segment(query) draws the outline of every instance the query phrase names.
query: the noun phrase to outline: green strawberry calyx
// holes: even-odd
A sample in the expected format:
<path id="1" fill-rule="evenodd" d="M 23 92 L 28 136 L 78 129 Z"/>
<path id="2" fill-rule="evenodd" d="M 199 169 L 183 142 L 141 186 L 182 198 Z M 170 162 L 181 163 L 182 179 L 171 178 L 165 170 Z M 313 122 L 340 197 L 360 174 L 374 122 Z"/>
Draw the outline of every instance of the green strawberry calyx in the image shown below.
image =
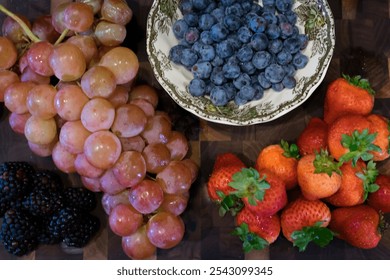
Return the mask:
<path id="1" fill-rule="evenodd" d="M 300 157 L 298 146 L 295 144 L 294 143 L 290 144 L 286 141 L 282 139 L 280 145 L 284 151 L 283 155 L 288 158 L 294 158 L 299 159 Z"/>
<path id="2" fill-rule="evenodd" d="M 264 199 L 265 191 L 270 188 L 270 184 L 265 180 L 266 176 L 263 176 L 261 179 L 259 173 L 256 169 L 252 168 L 242 168 L 241 171 L 237 172 L 232 176 L 232 180 L 228 185 L 236 190 L 231 193 L 240 198 L 247 198 L 249 204 L 253 205 L 257 205 L 257 201 L 261 201 Z"/>
<path id="3" fill-rule="evenodd" d="M 219 203 L 220 207 L 219 208 L 219 214 L 221 217 L 225 216 L 227 212 L 230 212 L 232 216 L 236 216 L 239 211 L 244 207 L 244 205 L 241 199 L 234 194 L 225 195 L 222 191 L 216 191 L 217 195 L 222 199 Z"/>
<path id="4" fill-rule="evenodd" d="M 376 163 L 371 160 L 367 163 L 367 164 L 366 168 L 361 171 L 363 172 L 359 172 L 355 175 L 363 181 L 364 195 L 363 197 L 364 201 L 367 199 L 369 193 L 371 193 L 375 192 L 379 189 L 379 185 L 375 184 L 376 179 L 379 173 L 379 172 L 376 167 Z"/>
<path id="5" fill-rule="evenodd" d="M 324 221 L 320 221 L 311 226 L 304 227 L 300 230 L 295 231 L 290 235 L 293 241 L 293 245 L 299 248 L 300 253 L 301 252 L 305 251 L 309 243 L 312 241 L 316 244 L 322 248 L 326 246 L 333 240 L 333 236 L 336 234 L 328 228 L 322 226 Z"/>
<path id="6" fill-rule="evenodd" d="M 313 162 L 314 168 L 315 166 L 315 171 L 314 171 L 316 174 L 321 173 L 325 173 L 331 176 L 334 172 L 340 175 L 341 175 L 341 171 L 340 168 L 341 164 L 340 163 L 335 161 L 333 157 L 331 156 L 327 150 L 321 149 L 321 151 L 315 153 L 315 158 Z"/>
<path id="7" fill-rule="evenodd" d="M 372 151 L 380 152 L 381 148 L 373 143 L 378 133 L 372 133 L 370 134 L 368 129 L 364 129 L 361 133 L 357 130 L 354 130 L 351 135 L 345 134 L 342 135 L 341 143 L 345 148 L 349 149 L 349 152 L 345 153 L 340 159 L 341 162 L 347 162 L 351 160 L 353 166 L 356 166 L 357 160 L 361 159 L 364 161 L 368 161 L 374 158 L 373 157 Z"/>
<path id="8" fill-rule="evenodd" d="M 369 94 L 374 95 L 375 95 L 375 91 L 374 90 L 371 86 L 368 80 L 363 78 L 359 75 L 358 75 L 352 77 L 348 75 L 343 74 L 342 77 L 346 80 L 351 84 L 355 86 L 363 89 L 367 91 Z"/>
<path id="9" fill-rule="evenodd" d="M 256 234 L 249 231 L 249 227 L 246 223 L 242 223 L 240 226 L 236 227 L 232 233 L 232 235 L 238 236 L 243 243 L 243 249 L 246 254 L 252 250 L 261 250 L 269 246 L 269 243 L 264 239 Z"/>

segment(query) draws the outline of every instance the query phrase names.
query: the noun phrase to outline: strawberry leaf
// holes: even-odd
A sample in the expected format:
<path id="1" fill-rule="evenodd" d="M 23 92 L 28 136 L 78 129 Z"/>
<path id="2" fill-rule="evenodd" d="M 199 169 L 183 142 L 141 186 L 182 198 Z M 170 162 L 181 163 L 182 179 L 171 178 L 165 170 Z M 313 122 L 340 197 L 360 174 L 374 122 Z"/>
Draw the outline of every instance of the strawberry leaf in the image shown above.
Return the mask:
<path id="1" fill-rule="evenodd" d="M 261 250 L 270 245 L 267 241 L 256 234 L 249 231 L 249 227 L 246 223 L 242 223 L 239 227 L 236 227 L 232 233 L 232 235 L 238 236 L 243 243 L 243 249 L 245 253 L 247 253 L 254 249 L 257 250 Z"/>
<path id="2" fill-rule="evenodd" d="M 341 144 L 350 151 L 346 153 L 340 158 L 340 162 L 347 162 L 351 160 L 353 166 L 356 166 L 357 160 L 361 159 L 364 161 L 368 161 L 373 158 L 373 154 L 369 152 L 375 151 L 380 152 L 381 148 L 373 143 L 377 135 L 377 133 L 370 134 L 368 129 L 364 129 L 361 133 L 357 130 L 354 130 L 351 135 L 343 134 L 342 137 Z"/>
<path id="3" fill-rule="evenodd" d="M 219 214 L 221 217 L 225 216 L 227 212 L 230 212 L 232 216 L 234 216 L 242 209 L 244 205 L 240 198 L 233 194 L 226 195 L 222 192 L 221 191 L 217 191 L 218 196 L 222 199 L 221 200 L 219 210 Z"/>
<path id="4" fill-rule="evenodd" d="M 270 188 L 269 183 L 265 179 L 264 175 L 261 179 L 259 173 L 256 169 L 252 168 L 242 168 L 242 170 L 232 175 L 232 180 L 228 185 L 236 190 L 232 193 L 239 198 L 248 198 L 248 202 L 253 205 L 257 205 L 257 201 L 262 201 L 264 198 L 265 190 Z"/>
<path id="5" fill-rule="evenodd" d="M 280 146 L 282 147 L 284 151 L 283 155 L 288 158 L 294 158 L 299 159 L 300 156 L 298 146 L 295 144 L 290 144 L 286 141 L 285 140 L 281 140 Z"/>
<path id="6" fill-rule="evenodd" d="M 315 161 L 314 159 L 313 164 L 315 168 L 315 173 L 325 173 L 329 175 L 327 176 L 332 176 L 333 172 L 338 173 L 336 174 L 341 174 L 340 167 L 340 163 L 336 162 L 332 156 L 331 156 L 327 150 L 321 150 L 320 153 L 316 152 L 315 157 Z"/>
<path id="7" fill-rule="evenodd" d="M 314 226 L 303 227 L 301 230 L 295 231 L 290 235 L 293 240 L 293 245 L 299 248 L 300 253 L 301 252 L 306 250 L 308 244 L 312 241 L 320 247 L 324 247 L 330 243 L 333 239 L 334 233 L 329 229 L 325 227 L 320 227 L 324 222 L 316 222 Z"/>
<path id="8" fill-rule="evenodd" d="M 365 90 L 370 94 L 373 95 L 375 95 L 375 91 L 374 90 L 367 79 L 364 79 L 359 75 L 351 77 L 348 75 L 343 74 L 342 77 L 348 81 L 349 83 L 353 85 L 361 88 Z"/>
<path id="9" fill-rule="evenodd" d="M 371 159 L 367 164 L 365 169 L 362 170 L 362 172 L 356 173 L 356 176 L 362 180 L 363 182 L 364 194 L 363 199 L 364 197 L 364 202 L 367 198 L 369 193 L 376 192 L 379 188 L 379 187 L 375 182 L 379 172 L 376 168 L 376 163 L 374 163 Z"/>

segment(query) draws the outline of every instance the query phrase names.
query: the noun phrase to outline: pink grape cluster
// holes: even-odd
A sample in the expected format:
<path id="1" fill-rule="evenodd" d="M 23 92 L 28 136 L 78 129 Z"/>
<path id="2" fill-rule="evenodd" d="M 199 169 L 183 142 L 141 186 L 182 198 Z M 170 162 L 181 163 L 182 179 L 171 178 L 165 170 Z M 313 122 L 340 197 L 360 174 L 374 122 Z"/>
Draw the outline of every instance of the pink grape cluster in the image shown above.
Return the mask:
<path id="1" fill-rule="evenodd" d="M 41 157 L 51 157 L 56 167 L 64 173 L 77 173 L 86 188 L 95 192 L 103 192 L 102 205 L 108 216 L 110 229 L 122 238 L 123 251 L 132 259 L 142 259 L 154 257 L 157 248 L 167 249 L 175 246 L 183 239 L 185 227 L 181 215 L 186 208 L 189 197 L 189 189 L 198 176 L 198 165 L 188 157 L 189 143 L 183 134 L 173 129 L 169 114 L 157 109 L 159 99 L 157 90 L 146 84 L 140 85 L 136 83 L 139 66 L 138 58 L 132 50 L 121 45 L 126 37 L 126 24 L 132 19 L 132 11 L 124 0 L 80 0 L 61 4 L 55 8 L 53 13 L 36 19 L 32 24 L 22 15 L 14 15 L 0 5 L 0 10 L 8 14 L 2 26 L 3 35 L 0 39 L 0 100 L 10 112 L 9 123 L 12 130 L 25 136 L 32 152 Z"/>

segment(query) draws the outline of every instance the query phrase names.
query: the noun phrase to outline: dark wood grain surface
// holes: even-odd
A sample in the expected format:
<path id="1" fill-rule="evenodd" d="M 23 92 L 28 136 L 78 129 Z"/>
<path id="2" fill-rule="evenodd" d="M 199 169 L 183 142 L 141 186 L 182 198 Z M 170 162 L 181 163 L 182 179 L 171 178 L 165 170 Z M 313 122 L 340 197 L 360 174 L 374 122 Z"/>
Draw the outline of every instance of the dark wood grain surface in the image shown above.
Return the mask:
<path id="1" fill-rule="evenodd" d="M 217 208 L 208 200 L 205 185 L 217 153 L 230 151 L 239 155 L 247 165 L 253 166 L 259 151 L 265 146 L 279 142 L 282 138 L 289 141 L 294 141 L 312 116 L 322 116 L 323 99 L 327 85 L 343 73 L 354 75 L 358 74 L 369 79 L 377 93 L 374 112 L 390 118 L 390 82 L 389 78 L 390 58 L 390 5 L 388 0 L 328 0 L 335 19 L 336 31 L 336 47 L 329 69 L 323 81 L 311 97 L 301 106 L 278 119 L 268 123 L 242 127 L 230 126 L 204 121 L 179 108 L 165 93 L 154 78 L 150 68 L 145 49 L 145 40 L 146 20 L 152 1 L 148 0 L 137 1 L 127 0 L 133 10 L 134 17 L 128 28 L 127 45 L 136 51 L 141 63 L 140 80 L 145 81 L 159 89 L 160 97 L 160 106 L 171 115 L 175 129 L 184 132 L 190 141 L 191 149 L 189 156 L 201 166 L 199 176 L 192 187 L 189 205 L 183 216 L 186 227 L 185 239 L 175 248 L 168 250 L 157 250 L 156 259 L 313 259 L 390 259 L 390 230 L 385 233 L 381 242 L 377 248 L 369 250 L 362 250 L 352 247 L 340 240 L 335 240 L 326 248 L 322 249 L 310 245 L 305 253 L 301 253 L 285 239 L 281 237 L 267 249 L 246 255 L 242 253 L 240 241 L 229 233 L 235 228 L 231 217 L 219 218 Z M 103 259 L 128 259 L 121 249 L 120 238 L 114 235 L 107 226 L 107 218 L 100 206 L 94 211 L 101 217 L 102 227 L 97 237 L 85 249 L 72 249 L 61 246 L 43 246 L 22 259 Z M 50 158 L 39 158 L 30 151 L 23 136 L 17 135 L 9 128 L 6 110 L 2 110 L 0 120 L 0 162 L 12 160 L 26 160 L 38 167 L 56 170 Z M 23 1 L 0 1 L 2 4 L 17 8 L 32 18 L 37 14 L 46 12 L 51 8 L 46 4 L 36 4 L 43 1 Z M 63 175 L 64 182 L 77 186 L 80 182 L 77 175 Z M 390 160 L 378 164 L 381 173 L 390 175 Z M 0 259 L 18 259 L 5 252 L 4 248 L 0 248 Z"/>

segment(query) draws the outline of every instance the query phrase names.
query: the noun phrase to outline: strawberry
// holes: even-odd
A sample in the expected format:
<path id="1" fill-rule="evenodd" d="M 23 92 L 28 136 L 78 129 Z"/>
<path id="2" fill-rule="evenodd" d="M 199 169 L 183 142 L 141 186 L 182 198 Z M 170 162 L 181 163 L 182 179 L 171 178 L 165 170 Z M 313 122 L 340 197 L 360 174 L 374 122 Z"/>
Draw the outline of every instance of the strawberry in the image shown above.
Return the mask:
<path id="1" fill-rule="evenodd" d="M 329 225 L 330 229 L 335 232 L 337 237 L 344 240 L 352 246 L 364 249 L 376 248 L 382 237 L 381 228 L 381 218 L 379 214 L 375 209 L 368 205 L 361 204 L 356 206 L 346 207 L 339 207 L 332 211 L 331 216 L 331 221 Z"/>
<path id="2" fill-rule="evenodd" d="M 299 161 L 297 166 L 298 182 L 302 193 L 305 198 L 311 200 L 316 200 L 331 196 L 337 192 L 341 185 L 341 172 L 339 168 L 339 164 L 333 160 L 326 150 L 322 150 L 320 153 L 304 155 Z"/>
<path id="3" fill-rule="evenodd" d="M 308 154 L 312 154 L 316 152 L 320 152 L 322 150 L 327 150 L 327 137 L 328 125 L 321 118 L 313 117 L 298 137 L 297 140 L 297 145 L 299 149 L 299 152 L 301 156 Z"/>
<path id="4" fill-rule="evenodd" d="M 368 162 L 367 164 L 361 160 L 358 160 L 355 167 L 349 162 L 344 162 L 340 168 L 342 175 L 341 185 L 339 190 L 333 195 L 324 199 L 329 203 L 335 206 L 341 207 L 350 206 L 361 204 L 367 199 L 368 194 L 374 192 L 378 190 L 378 185 L 374 183 L 378 174 L 378 170 L 376 168 L 376 164 L 372 161 Z"/>
<path id="5" fill-rule="evenodd" d="M 364 161 L 370 161 L 373 157 L 372 152 L 377 152 L 381 150 L 378 146 L 374 144 L 377 133 L 370 133 L 369 129 L 370 127 L 370 123 L 365 116 L 354 115 L 344 115 L 331 124 L 328 131 L 328 148 L 331 155 L 337 160 L 345 162 L 352 160 L 352 164 L 355 165 L 358 159 L 362 159 Z"/>
<path id="6" fill-rule="evenodd" d="M 370 127 L 369 129 L 370 133 L 376 134 L 376 138 L 373 142 L 374 145 L 378 146 L 381 150 L 371 152 L 373 156 L 373 161 L 382 161 L 389 158 L 390 149 L 389 144 L 390 134 L 389 127 L 390 129 L 390 124 L 388 119 L 380 115 L 374 114 L 367 115 L 367 119 L 370 123 Z"/>
<path id="7" fill-rule="evenodd" d="M 224 153 L 217 156 L 213 169 L 212 173 L 207 183 L 207 189 L 210 199 L 216 202 L 220 203 L 232 192 L 236 190 L 229 186 L 230 183 L 234 174 L 242 170 L 246 165 L 235 155 L 231 153 Z M 232 208 L 236 200 L 228 201 L 232 198 L 230 197 L 223 203 L 227 203 Z"/>
<path id="8" fill-rule="evenodd" d="M 258 215 L 269 216 L 276 214 L 280 210 L 287 204 L 287 194 L 284 182 L 279 177 L 268 170 L 262 170 L 258 171 L 253 168 L 245 169 L 233 175 L 233 180 L 229 185 L 236 190 L 232 193 L 236 196 L 241 199 L 247 209 Z"/>
<path id="9" fill-rule="evenodd" d="M 324 102 L 324 121 L 329 124 L 333 123 L 338 118 L 343 115 L 352 114 L 366 116 L 371 113 L 374 105 L 374 96 L 375 92 L 371 87 L 367 79 L 362 79 L 361 76 L 357 76 L 351 77 L 347 75 L 343 75 L 343 76 L 335 80 L 328 86 Z"/>
<path id="10" fill-rule="evenodd" d="M 379 174 L 376 179 L 375 184 L 379 187 L 377 191 L 375 192 L 370 193 L 368 196 L 367 202 L 370 206 L 383 213 L 390 213 L 390 176 L 382 174 Z"/>
<path id="11" fill-rule="evenodd" d="M 331 218 L 331 214 L 330 210 L 326 204 L 320 200 L 308 200 L 303 197 L 300 197 L 291 202 L 282 210 L 280 218 L 282 232 L 285 238 L 292 242 L 296 246 L 298 247 L 300 251 L 304 251 L 309 243 L 312 241 L 321 247 L 326 246 L 333 238 L 333 233 L 327 227 Z"/>
<path id="12" fill-rule="evenodd" d="M 259 170 L 264 169 L 268 169 L 276 175 L 280 177 L 284 182 L 287 190 L 294 188 L 297 184 L 297 174 L 296 169 L 299 157 L 298 148 L 295 144 L 290 144 L 282 139 L 280 144 L 270 145 L 261 150 L 257 158 L 256 163 L 256 169 Z"/>
<path id="13" fill-rule="evenodd" d="M 270 216 L 262 216 L 256 215 L 251 211 L 248 208 L 244 207 L 236 216 L 235 220 L 237 227 L 233 232 L 233 234 L 239 236 L 243 244 L 243 248 L 245 252 L 249 252 L 253 249 L 259 250 L 263 249 L 271 244 L 276 241 L 280 233 L 281 228 L 280 225 L 280 219 L 278 214 Z"/>

